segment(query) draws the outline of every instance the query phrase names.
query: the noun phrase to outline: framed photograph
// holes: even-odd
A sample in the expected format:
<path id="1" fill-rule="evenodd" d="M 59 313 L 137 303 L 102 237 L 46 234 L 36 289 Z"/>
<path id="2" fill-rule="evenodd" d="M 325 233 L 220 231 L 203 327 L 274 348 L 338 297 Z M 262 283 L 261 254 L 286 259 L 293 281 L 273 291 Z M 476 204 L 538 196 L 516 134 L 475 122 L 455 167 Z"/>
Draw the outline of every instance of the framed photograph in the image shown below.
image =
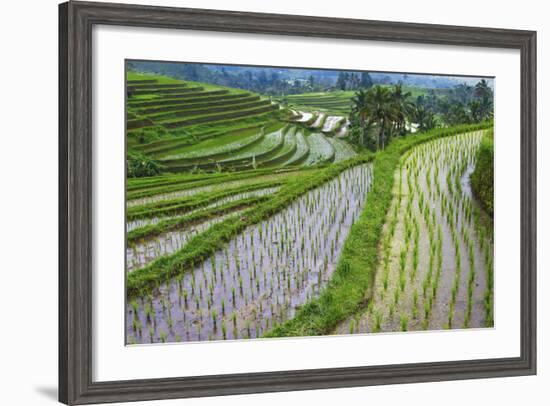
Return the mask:
<path id="1" fill-rule="evenodd" d="M 59 71 L 60 247 L 59 400 L 68 405 L 525 375 L 536 374 L 536 32 L 527 31 L 98 3 L 68 2 L 59 6 Z"/>

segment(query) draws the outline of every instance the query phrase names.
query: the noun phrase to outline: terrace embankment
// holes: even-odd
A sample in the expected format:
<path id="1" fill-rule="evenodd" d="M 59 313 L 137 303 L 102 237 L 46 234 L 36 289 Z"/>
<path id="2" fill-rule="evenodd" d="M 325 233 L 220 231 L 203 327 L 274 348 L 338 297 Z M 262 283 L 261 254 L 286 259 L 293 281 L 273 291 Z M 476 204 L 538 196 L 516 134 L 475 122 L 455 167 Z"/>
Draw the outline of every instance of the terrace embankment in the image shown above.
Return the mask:
<path id="1" fill-rule="evenodd" d="M 338 326 L 334 332 L 339 334 L 352 333 L 379 332 L 492 326 L 492 230 L 486 228 L 482 213 L 473 199 L 468 179 L 474 167 L 476 155 L 483 135 L 482 130 L 440 139 L 416 147 L 404 156 L 395 174 L 394 195 L 388 219 L 385 225 L 380 249 L 382 259 L 377 270 L 372 295 L 366 307 Z"/>

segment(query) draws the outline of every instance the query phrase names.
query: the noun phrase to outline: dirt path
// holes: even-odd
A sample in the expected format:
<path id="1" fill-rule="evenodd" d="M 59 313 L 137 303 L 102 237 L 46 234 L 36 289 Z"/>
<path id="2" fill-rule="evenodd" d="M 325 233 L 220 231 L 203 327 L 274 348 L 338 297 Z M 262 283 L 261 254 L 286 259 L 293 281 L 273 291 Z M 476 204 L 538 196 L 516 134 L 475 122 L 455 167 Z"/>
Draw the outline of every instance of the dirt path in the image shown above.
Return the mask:
<path id="1" fill-rule="evenodd" d="M 394 198 L 385 227 L 381 247 L 381 263 L 377 271 L 371 300 L 367 308 L 339 325 L 334 334 L 418 330 L 432 330 L 453 328 L 484 327 L 492 325 L 492 288 L 487 286 L 488 275 L 492 272 L 492 239 L 483 224 L 484 216 L 473 199 L 469 184 L 469 176 L 474 166 L 475 154 L 483 133 L 477 132 L 440 139 L 417 147 L 404 156 L 400 167 L 395 175 Z M 490 301 L 486 302 L 486 295 L 490 292 Z"/>

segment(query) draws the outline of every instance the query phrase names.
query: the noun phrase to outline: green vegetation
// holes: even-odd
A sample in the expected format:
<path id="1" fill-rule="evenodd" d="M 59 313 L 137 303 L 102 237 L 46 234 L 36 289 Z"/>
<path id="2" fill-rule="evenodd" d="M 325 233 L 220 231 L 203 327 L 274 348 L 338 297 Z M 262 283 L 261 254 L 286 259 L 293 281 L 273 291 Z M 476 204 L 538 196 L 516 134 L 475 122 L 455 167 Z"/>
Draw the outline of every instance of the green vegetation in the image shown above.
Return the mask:
<path id="1" fill-rule="evenodd" d="M 346 169 L 370 160 L 373 156 L 368 155 L 336 164 L 303 177 L 292 179 L 270 200 L 258 205 L 253 209 L 247 211 L 238 217 L 231 217 L 224 221 L 215 225 L 193 238 L 184 248 L 172 255 L 162 257 L 145 267 L 130 273 L 127 278 L 127 296 L 132 297 L 144 294 L 170 278 L 193 267 L 193 265 L 208 257 L 211 253 L 218 249 L 223 249 L 225 242 L 232 236 L 236 235 L 248 226 L 268 218 L 287 206 L 294 200 L 308 191 L 313 189 L 328 181 Z"/>
<path id="2" fill-rule="evenodd" d="M 354 94 L 354 91 L 333 91 L 329 92 L 307 93 L 301 94 L 289 95 L 279 98 L 281 102 L 285 103 L 288 107 L 304 111 L 321 111 L 339 115 L 348 115 L 351 110 L 351 100 Z"/>
<path id="3" fill-rule="evenodd" d="M 456 88 L 426 89 L 426 80 L 414 79 L 418 86 L 396 85 L 380 74 L 321 71 L 305 79 L 289 80 L 287 70 L 262 76 L 262 68 L 223 67 L 206 69 L 203 65 L 138 62 L 135 66 L 158 66 L 157 74 L 127 72 L 127 145 L 126 236 L 127 340 L 129 344 L 371 332 L 479 326 L 481 320 L 489 327 L 493 322 L 492 222 L 470 198 L 468 179 L 480 181 L 479 190 L 485 190 L 485 137 L 480 146 L 483 130 L 493 124 L 482 120 L 492 115 L 483 102 L 493 91 L 482 84 L 463 93 L 467 124 L 448 127 L 446 116 L 434 103 L 458 97 Z"/>
<path id="4" fill-rule="evenodd" d="M 383 149 L 393 137 L 405 135 L 410 129 L 426 131 L 442 125 L 449 126 L 477 123 L 491 119 L 493 114 L 493 107 L 492 103 L 493 93 L 486 80 L 482 79 L 474 88 L 466 85 L 460 85 L 450 91 L 445 95 L 436 96 L 434 91 L 429 92 L 427 96 L 417 89 L 405 88 L 399 83 L 391 87 L 383 85 L 372 86 L 367 90 L 359 89 L 352 99 L 352 107 L 350 117 L 350 141 L 359 146 L 374 150 Z"/>
<path id="5" fill-rule="evenodd" d="M 318 335 L 328 334 L 343 320 L 360 309 L 361 305 L 369 300 L 376 270 L 379 263 L 379 247 L 383 227 L 392 199 L 393 175 L 399 164 L 401 156 L 416 145 L 435 139 L 485 128 L 489 125 L 485 123 L 444 129 L 440 129 L 396 140 L 385 149 L 374 156 L 374 177 L 364 210 L 353 226 L 347 239 L 336 270 L 332 278 L 318 298 L 312 300 L 298 311 L 294 318 L 276 327 L 265 336 L 276 337 Z"/>
<path id="6" fill-rule="evenodd" d="M 126 157 L 126 169 L 127 177 L 131 178 L 140 177 L 147 177 L 154 176 L 160 174 L 162 168 L 161 164 L 157 161 L 143 154 L 136 151 L 128 150 Z"/>
<path id="7" fill-rule="evenodd" d="M 493 218 L 494 204 L 494 153 L 493 132 L 492 130 L 483 137 L 478 150 L 475 169 L 470 177 L 471 181 L 472 189 L 475 194 L 488 214 Z"/>
<path id="8" fill-rule="evenodd" d="M 247 91 L 195 82 L 183 81 L 161 76 L 128 72 L 127 129 L 130 162 L 147 163 L 147 170 L 134 170 L 130 172 L 135 177 L 156 175 L 160 173 L 242 171 L 266 167 L 273 168 L 293 166 L 308 166 L 327 163 L 352 157 L 356 153 L 343 142 L 338 142 L 338 156 L 331 142 L 319 140 L 319 136 L 303 130 L 288 122 L 294 113 L 286 109 L 281 109 L 269 99 Z M 328 125 L 324 126 L 327 116 L 314 115 L 312 123 L 325 133 L 334 133 L 342 124 L 340 117 L 331 117 Z M 342 93 L 341 100 L 347 100 Z"/>

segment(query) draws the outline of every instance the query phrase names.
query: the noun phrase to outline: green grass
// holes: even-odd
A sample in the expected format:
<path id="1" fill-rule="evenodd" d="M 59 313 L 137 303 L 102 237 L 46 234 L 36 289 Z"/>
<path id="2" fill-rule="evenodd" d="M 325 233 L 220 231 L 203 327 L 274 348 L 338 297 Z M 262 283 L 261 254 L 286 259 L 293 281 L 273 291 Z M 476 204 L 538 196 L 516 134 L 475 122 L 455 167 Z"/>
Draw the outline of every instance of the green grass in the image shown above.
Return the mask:
<path id="1" fill-rule="evenodd" d="M 185 101 L 178 103 L 171 104 L 159 107 L 136 109 L 135 110 L 137 114 L 147 115 L 149 114 L 153 115 L 173 111 L 182 111 L 195 110 L 201 108 L 211 108 L 221 106 L 225 106 L 242 103 L 256 101 L 260 99 L 259 95 L 237 94 L 229 95 L 223 97 L 215 97 L 210 100 L 206 100 L 202 99 L 196 100 Z"/>
<path id="2" fill-rule="evenodd" d="M 131 221 L 141 219 L 175 215 L 181 213 L 185 213 L 203 207 L 230 196 L 258 190 L 280 186 L 287 181 L 282 180 L 274 180 L 245 185 L 218 191 L 198 193 L 193 195 L 174 199 L 163 200 L 141 205 L 129 207 L 126 215 L 127 221 Z"/>
<path id="3" fill-rule="evenodd" d="M 237 173 L 229 172 L 193 174 L 184 173 L 175 175 L 167 174 L 146 178 L 135 178 L 127 180 L 128 199 L 132 199 L 150 196 L 157 194 L 197 187 L 201 186 L 212 185 L 229 180 L 237 180 L 249 178 L 253 178 L 264 175 L 292 173 L 299 169 L 294 168 L 283 168 L 275 170 L 272 169 L 261 169 L 244 171 Z M 301 171 L 306 171 L 310 169 L 302 167 Z"/>
<path id="4" fill-rule="evenodd" d="M 345 244 L 336 269 L 331 279 L 318 298 L 312 300 L 298 310 L 294 318 L 273 328 L 265 337 L 278 337 L 324 335 L 331 333 L 338 323 L 365 307 L 370 298 L 375 274 L 380 258 L 380 241 L 384 224 L 391 204 L 394 173 L 399 164 L 401 155 L 416 145 L 441 137 L 472 131 L 481 128 L 487 128 L 487 123 L 477 125 L 463 126 L 445 129 L 439 129 L 398 139 L 391 143 L 386 149 L 375 154 L 374 158 L 373 181 L 362 214 L 352 227 Z"/>
<path id="5" fill-rule="evenodd" d="M 288 95 L 279 99 L 281 101 L 287 103 L 289 107 L 304 111 L 314 111 L 318 110 L 339 115 L 345 115 L 349 114 L 351 107 L 351 99 L 355 93 L 354 91 L 334 91 L 332 92 L 324 92 L 308 93 L 293 95 Z"/>
<path id="6" fill-rule="evenodd" d="M 203 210 L 190 214 L 160 221 L 158 223 L 149 225 L 132 230 L 127 233 L 127 244 L 131 245 L 143 240 L 153 238 L 166 232 L 198 224 L 238 210 L 253 206 L 268 199 L 268 196 L 259 196 L 244 199 L 233 202 L 229 202 L 220 206 Z"/>
<path id="7" fill-rule="evenodd" d="M 494 154 L 493 131 L 491 130 L 482 138 L 477 155 L 476 165 L 471 177 L 471 184 L 474 194 L 485 210 L 491 218 L 493 217 L 494 207 Z"/>
<path id="8" fill-rule="evenodd" d="M 229 119 L 240 118 L 245 118 L 262 114 L 275 110 L 277 107 L 270 104 L 253 108 L 229 110 L 214 114 L 204 114 L 191 117 L 184 119 L 165 120 L 158 122 L 168 129 L 174 128 L 178 128 L 191 125 L 224 121 Z"/>

